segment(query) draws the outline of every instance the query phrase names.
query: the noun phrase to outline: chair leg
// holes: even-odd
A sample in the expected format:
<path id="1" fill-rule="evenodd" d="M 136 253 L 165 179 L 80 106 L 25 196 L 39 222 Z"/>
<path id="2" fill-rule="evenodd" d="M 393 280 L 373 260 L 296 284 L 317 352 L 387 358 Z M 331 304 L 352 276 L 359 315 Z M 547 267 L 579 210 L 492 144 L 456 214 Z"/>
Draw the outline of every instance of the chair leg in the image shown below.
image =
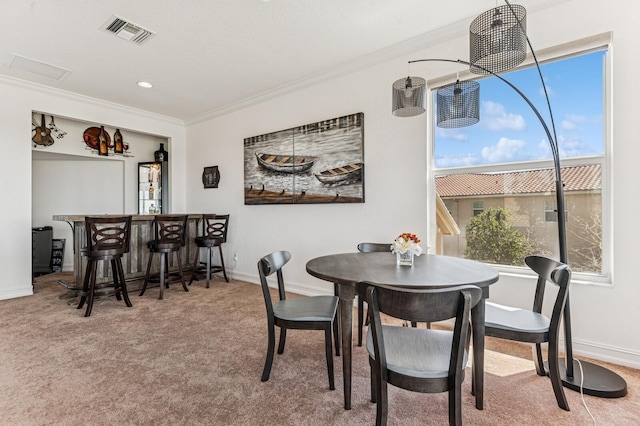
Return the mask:
<path id="1" fill-rule="evenodd" d="M 90 280 L 88 293 L 87 307 L 85 312 L 84 317 L 90 317 L 94 300 L 95 285 L 96 277 L 96 273 L 97 261 L 91 261 Z"/>
<path id="2" fill-rule="evenodd" d="M 262 376 L 261 381 L 264 382 L 269 380 L 271 368 L 273 363 L 275 343 L 275 334 L 274 325 L 270 318 L 268 328 L 268 345 L 266 358 Z"/>
<path id="3" fill-rule="evenodd" d="M 569 406 L 564 391 L 560 375 L 558 349 L 557 343 L 549 342 L 548 354 L 549 372 L 549 377 L 551 381 L 554 393 L 559 407 L 567 411 L 570 411 Z"/>
<path id="4" fill-rule="evenodd" d="M 127 307 L 132 307 L 132 304 L 129 298 L 125 280 L 124 273 L 121 260 L 119 257 L 116 261 L 120 282 L 122 284 L 120 284 L 122 295 L 123 298 Z"/>
<path id="5" fill-rule="evenodd" d="M 206 249 L 207 254 L 206 267 L 206 288 L 210 288 L 211 272 L 211 265 L 212 251 L 210 246 L 209 245 Z"/>
<path id="6" fill-rule="evenodd" d="M 373 363 L 373 362 L 370 357 L 369 359 L 370 371 L 370 401 L 373 403 L 377 403 L 377 386 L 376 388 L 377 379 L 375 369 Z"/>
<path id="7" fill-rule="evenodd" d="M 143 284 L 143 286 L 140 293 L 139 292 L 139 296 L 142 296 L 145 292 L 147 288 L 148 281 L 151 267 L 153 258 L 153 252 L 149 252 L 149 258 L 146 272 Z"/>
<path id="8" fill-rule="evenodd" d="M 163 300 L 163 293 L 165 285 L 165 278 L 166 258 L 165 253 L 160 253 L 160 269 L 159 271 L 160 275 L 159 296 L 159 300 Z"/>
<path id="9" fill-rule="evenodd" d="M 286 329 L 281 327 L 280 330 L 280 334 L 278 350 L 278 354 L 282 354 L 284 352 L 286 337 Z"/>
<path id="10" fill-rule="evenodd" d="M 541 376 L 546 376 L 541 346 L 541 344 L 534 344 L 532 348 L 534 362 L 536 369 L 537 374 Z"/>
<path id="11" fill-rule="evenodd" d="M 388 404 L 387 385 L 386 381 L 383 381 L 380 374 L 376 374 L 376 389 L 377 393 L 376 398 L 377 402 L 376 409 L 376 426 L 384 426 L 387 424 L 388 408 Z"/>
<path id="12" fill-rule="evenodd" d="M 220 256 L 221 266 L 223 274 L 224 277 L 226 282 L 229 282 L 229 280 L 226 273 L 226 269 L 225 267 L 223 255 L 222 248 L 220 245 L 218 247 Z"/>
<path id="13" fill-rule="evenodd" d="M 181 281 L 184 291 L 188 292 L 189 290 L 184 279 L 183 269 L 182 267 L 181 254 L 179 250 L 176 253 L 177 260 L 180 276 Z"/>
<path id="14" fill-rule="evenodd" d="M 357 298 L 358 320 L 358 346 L 362 346 L 363 331 L 364 315 L 364 302 L 362 298 L 358 294 Z"/>
<path id="15" fill-rule="evenodd" d="M 332 345 L 332 328 L 331 324 L 327 324 L 325 330 L 325 348 L 327 364 L 329 383 L 330 390 L 335 390 L 334 375 L 334 369 Z"/>
<path id="16" fill-rule="evenodd" d="M 461 388 L 461 384 L 459 384 L 453 388 L 449 390 L 448 394 L 449 398 L 449 422 L 450 426 L 462 426 L 462 413 Z"/>
<path id="17" fill-rule="evenodd" d="M 77 309 L 81 309 L 86 301 L 89 289 L 90 275 L 91 265 L 93 261 L 90 259 L 88 259 L 86 267 L 84 279 L 83 284 L 82 293 Z"/>
<path id="18" fill-rule="evenodd" d="M 335 352 L 336 356 L 340 356 L 340 339 L 339 322 L 337 318 L 334 318 L 333 323 L 333 332 L 334 338 Z"/>
<path id="19" fill-rule="evenodd" d="M 121 287 L 119 283 L 119 272 L 117 268 L 116 262 L 116 258 L 112 258 L 110 264 L 111 262 L 111 268 L 113 276 L 113 280 L 115 295 L 117 300 L 120 301 L 122 300 L 121 291 Z"/>
<path id="20" fill-rule="evenodd" d="M 197 273 L 197 269 L 199 261 L 200 249 L 198 248 L 196 249 L 195 258 L 193 264 L 192 272 L 190 281 L 189 281 L 188 285 L 191 285 L 195 278 L 196 281 L 197 279 L 196 277 Z"/>

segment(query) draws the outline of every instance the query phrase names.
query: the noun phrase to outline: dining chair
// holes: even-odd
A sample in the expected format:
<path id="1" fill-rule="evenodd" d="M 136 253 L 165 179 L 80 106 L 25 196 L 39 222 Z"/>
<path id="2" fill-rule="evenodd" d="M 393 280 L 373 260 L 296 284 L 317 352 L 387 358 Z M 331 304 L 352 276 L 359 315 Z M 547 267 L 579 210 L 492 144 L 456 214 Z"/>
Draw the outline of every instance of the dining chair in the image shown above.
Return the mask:
<path id="1" fill-rule="evenodd" d="M 87 258 L 86 269 L 82 289 L 80 293 L 80 299 L 77 309 L 81 309 L 86 301 L 87 305 L 84 317 L 90 317 L 94 301 L 96 295 L 105 296 L 115 294 L 117 300 L 124 300 L 127 307 L 132 307 L 128 294 L 121 260 L 124 254 L 129 252 L 132 215 L 126 216 L 101 216 L 93 217 L 89 216 L 85 217 L 86 239 L 86 247 L 82 248 L 80 252 L 81 256 Z M 113 279 L 113 285 L 104 284 L 96 285 L 96 279 L 97 265 L 100 260 L 110 262 Z"/>
<path id="2" fill-rule="evenodd" d="M 324 330 L 326 359 L 330 389 L 335 390 L 332 348 L 332 327 L 335 340 L 336 356 L 339 356 L 339 345 L 338 324 L 336 320 L 337 307 L 339 300 L 337 296 L 316 296 L 293 298 L 287 299 L 283 277 L 282 267 L 292 258 L 289 251 L 276 251 L 260 259 L 257 264 L 267 312 L 268 330 L 268 348 L 263 372 L 261 380 L 268 382 L 274 357 L 275 339 L 275 326 L 280 327 L 280 336 L 278 350 L 278 355 L 284 352 L 287 329 Z M 271 294 L 266 278 L 276 273 L 279 298 L 277 302 L 272 302 Z"/>
<path id="3" fill-rule="evenodd" d="M 537 374 L 542 376 L 549 375 L 557 403 L 560 408 L 569 411 L 569 407 L 562 385 L 559 366 L 559 334 L 562 317 L 567 299 L 571 276 L 571 269 L 565 264 L 542 256 L 528 256 L 524 262 L 538 275 L 532 310 L 507 307 L 486 301 L 485 328 L 485 336 L 536 344 L 533 348 L 533 356 Z M 542 314 L 544 296 L 547 281 L 558 287 L 550 318 Z M 545 371 L 541 343 L 548 342 L 548 372 Z"/>
<path id="4" fill-rule="evenodd" d="M 475 286 L 461 286 L 437 289 L 409 289 L 368 282 L 358 282 L 356 292 L 366 298 L 369 307 L 370 323 L 366 339 L 366 344 L 371 372 L 371 400 L 376 403 L 376 425 L 386 425 L 388 410 L 387 384 L 415 392 L 428 393 L 448 392 L 449 408 L 449 425 L 462 425 L 462 406 L 461 388 L 469 355 L 470 329 L 470 311 L 481 300 L 482 290 Z M 423 329 L 382 324 L 381 314 L 406 321 L 432 322 L 455 319 L 453 330 Z"/>
<path id="5" fill-rule="evenodd" d="M 150 253 L 143 285 L 139 296 L 143 295 L 151 278 L 150 272 L 153 259 L 155 253 L 160 254 L 159 282 L 160 281 L 159 299 L 162 300 L 164 288 L 168 285 L 169 254 L 176 253 L 179 275 L 184 291 L 189 291 L 185 283 L 180 252 L 181 248 L 185 246 L 188 215 L 156 215 L 152 224 L 153 227 L 154 239 L 147 243 Z"/>
<path id="6" fill-rule="evenodd" d="M 204 271 L 206 278 L 206 288 L 209 288 L 211 273 L 222 272 L 226 282 L 229 282 L 226 272 L 223 255 L 222 244 L 226 243 L 227 237 L 228 224 L 230 215 L 204 214 L 202 217 L 202 235 L 195 238 L 195 243 L 198 248 L 196 251 L 193 266 L 192 273 L 189 285 L 196 279 L 197 274 Z M 217 248 L 219 253 L 220 265 L 212 265 L 212 248 Z M 204 267 L 200 266 L 200 248 L 206 248 L 206 262 L 203 263 Z"/>
<path id="7" fill-rule="evenodd" d="M 362 253 L 379 252 L 391 252 L 391 243 L 379 243 L 363 242 L 357 245 L 358 251 Z M 369 318 L 364 319 L 364 302 L 363 298 L 359 295 L 357 295 L 358 332 L 358 346 L 362 346 L 363 326 L 369 324 Z"/>

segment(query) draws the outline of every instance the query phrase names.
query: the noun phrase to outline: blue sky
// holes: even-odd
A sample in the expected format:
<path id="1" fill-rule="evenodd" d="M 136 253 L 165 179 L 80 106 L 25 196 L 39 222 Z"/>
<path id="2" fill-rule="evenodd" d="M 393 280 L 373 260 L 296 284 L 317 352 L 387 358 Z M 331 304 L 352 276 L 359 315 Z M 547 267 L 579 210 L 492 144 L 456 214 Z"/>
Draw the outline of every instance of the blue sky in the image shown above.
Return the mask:
<path id="1" fill-rule="evenodd" d="M 480 79 L 480 123 L 460 129 L 444 129 L 436 127 L 435 136 L 435 156 L 436 168 L 461 167 L 552 158 L 545 131 L 532 110 L 514 90 L 495 77 Z M 600 51 L 542 65 L 542 72 L 549 95 L 555 123 L 559 149 L 561 158 L 597 155 L 603 153 L 603 63 L 605 52 Z M 500 74 L 526 95 L 539 111 L 553 134 L 551 122 L 539 75 L 535 66 L 523 70 Z"/>

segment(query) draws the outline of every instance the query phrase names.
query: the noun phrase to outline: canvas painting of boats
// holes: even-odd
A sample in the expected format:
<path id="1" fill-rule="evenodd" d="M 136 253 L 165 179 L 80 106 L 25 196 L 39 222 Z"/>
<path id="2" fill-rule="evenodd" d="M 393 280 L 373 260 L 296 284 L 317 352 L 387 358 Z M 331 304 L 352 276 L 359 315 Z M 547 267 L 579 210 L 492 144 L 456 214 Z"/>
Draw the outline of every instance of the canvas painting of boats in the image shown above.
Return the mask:
<path id="1" fill-rule="evenodd" d="M 244 145 L 245 205 L 276 204 L 364 203 L 364 113 L 356 113 L 344 116 L 261 135 L 245 138 Z"/>

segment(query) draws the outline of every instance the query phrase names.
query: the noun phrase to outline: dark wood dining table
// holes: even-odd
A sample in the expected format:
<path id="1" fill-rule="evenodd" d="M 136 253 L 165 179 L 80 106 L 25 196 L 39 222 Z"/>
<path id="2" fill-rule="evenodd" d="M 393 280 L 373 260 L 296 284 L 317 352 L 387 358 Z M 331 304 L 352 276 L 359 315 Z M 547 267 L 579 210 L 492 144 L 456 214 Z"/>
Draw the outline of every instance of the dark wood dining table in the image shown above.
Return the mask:
<path id="1" fill-rule="evenodd" d="M 448 256 L 427 254 L 415 257 L 413 266 L 396 266 L 396 255 L 392 253 L 375 252 L 373 253 L 345 253 L 322 256 L 309 260 L 306 265 L 307 272 L 314 277 L 334 283 L 340 300 L 340 325 L 343 362 L 344 404 L 346 410 L 351 409 L 352 341 L 353 302 L 356 294 L 356 284 L 361 281 L 368 281 L 409 288 L 443 288 L 461 285 L 476 285 L 482 289 L 483 297 L 472 311 L 473 359 L 474 389 L 477 409 L 483 409 L 484 345 L 485 299 L 489 297 L 489 286 L 499 280 L 498 270 L 490 266 L 476 261 Z"/>

